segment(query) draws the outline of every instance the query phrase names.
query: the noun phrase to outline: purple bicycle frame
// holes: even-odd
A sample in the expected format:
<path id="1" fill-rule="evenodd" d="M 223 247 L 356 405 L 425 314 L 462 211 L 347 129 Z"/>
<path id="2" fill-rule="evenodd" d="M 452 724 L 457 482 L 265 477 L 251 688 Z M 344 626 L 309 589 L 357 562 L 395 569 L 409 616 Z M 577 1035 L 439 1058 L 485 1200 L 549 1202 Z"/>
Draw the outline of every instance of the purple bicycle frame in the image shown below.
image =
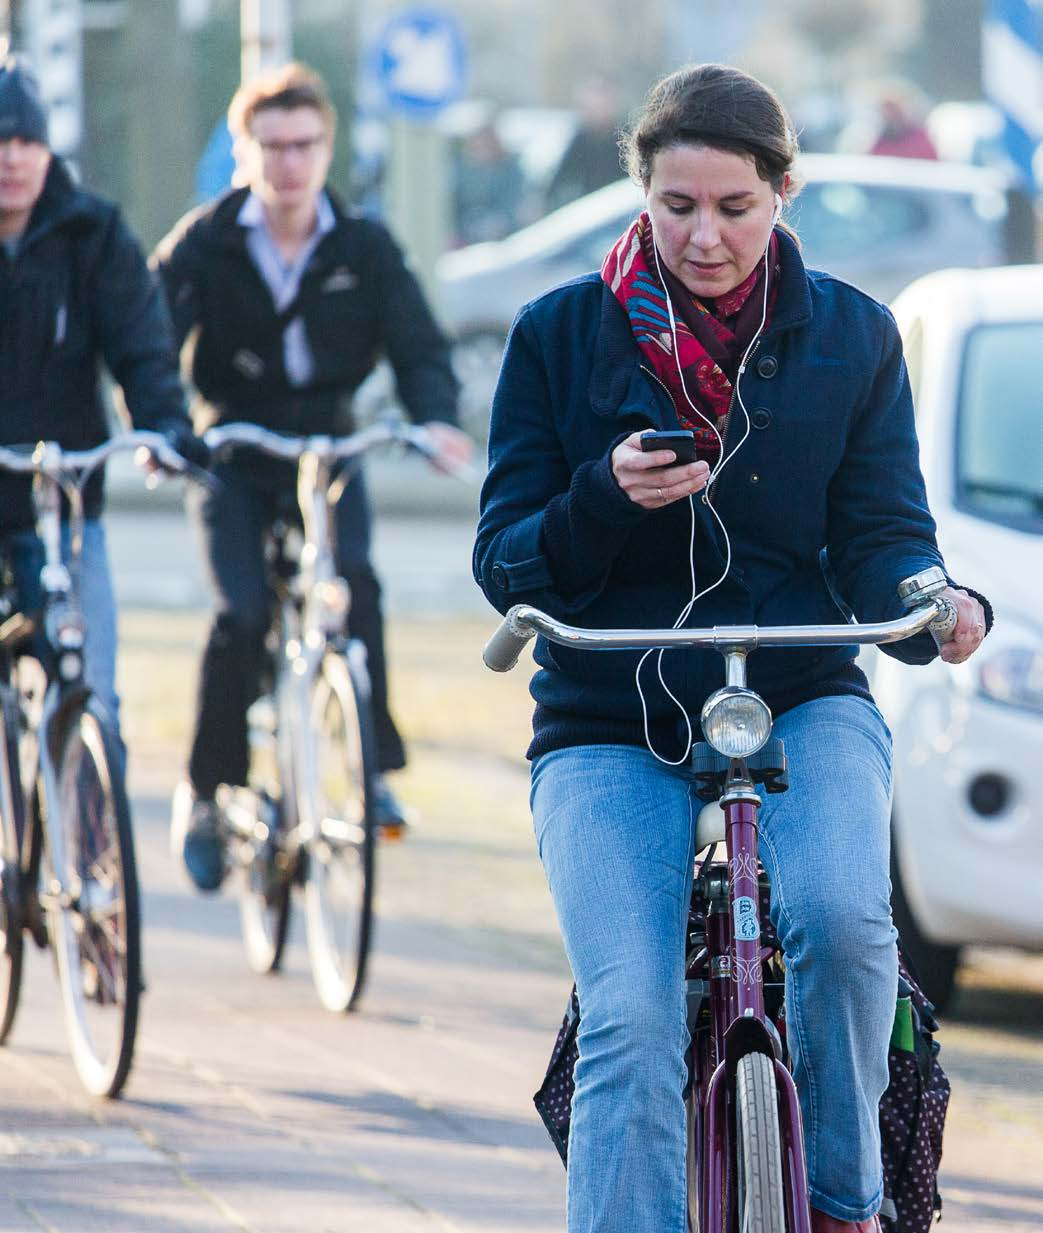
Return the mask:
<path id="1" fill-rule="evenodd" d="M 737 1211 L 732 1163 L 738 1160 L 733 1093 L 735 1068 L 741 1055 L 759 1050 L 773 1058 L 779 1103 L 779 1120 L 787 1227 L 790 1233 L 810 1233 L 809 1200 L 801 1119 L 795 1085 L 788 1069 L 775 1054 L 772 1031 L 766 1024 L 763 985 L 763 965 L 774 950 L 762 944 L 757 836 L 758 799 L 752 791 L 742 799 L 731 799 L 724 804 L 727 853 L 729 911 L 711 911 L 706 918 L 707 957 L 710 973 L 710 1039 L 704 1045 L 700 1059 L 693 1058 L 695 1124 L 690 1130 L 700 1142 L 699 1233 L 740 1233 L 725 1226 L 729 1214 Z"/>

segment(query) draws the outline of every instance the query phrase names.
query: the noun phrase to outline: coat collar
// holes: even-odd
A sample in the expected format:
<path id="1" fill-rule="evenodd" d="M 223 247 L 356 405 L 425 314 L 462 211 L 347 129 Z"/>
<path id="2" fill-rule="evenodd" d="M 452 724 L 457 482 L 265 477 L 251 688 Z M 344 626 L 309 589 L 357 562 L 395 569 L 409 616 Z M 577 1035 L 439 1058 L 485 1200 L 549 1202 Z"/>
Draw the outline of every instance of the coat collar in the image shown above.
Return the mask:
<path id="1" fill-rule="evenodd" d="M 27 226 L 22 247 L 28 247 L 48 232 L 63 225 L 72 220 L 94 218 L 96 210 L 91 198 L 77 187 L 63 163 L 57 156 L 52 156 L 42 191 L 34 207 Z"/>
<path id="2" fill-rule="evenodd" d="M 598 414 L 609 416 L 625 414 L 632 404 L 636 378 L 640 377 L 641 355 L 624 309 L 608 287 L 602 284 L 601 312 L 589 389 L 592 408 Z M 765 337 L 770 338 L 783 331 L 805 325 L 812 319 L 812 304 L 807 275 L 798 245 L 788 232 L 777 228 L 781 269 L 781 280 L 772 319 Z"/>
<path id="3" fill-rule="evenodd" d="M 246 251 L 246 236 L 250 226 L 240 220 L 240 214 L 252 191 L 247 187 L 230 190 L 217 200 L 211 208 L 210 232 L 213 242 L 219 246 L 241 251 Z M 323 249 L 330 234 L 338 229 L 350 217 L 336 194 L 327 186 L 322 192 L 331 212 L 332 224 L 323 235 L 317 250 Z"/>

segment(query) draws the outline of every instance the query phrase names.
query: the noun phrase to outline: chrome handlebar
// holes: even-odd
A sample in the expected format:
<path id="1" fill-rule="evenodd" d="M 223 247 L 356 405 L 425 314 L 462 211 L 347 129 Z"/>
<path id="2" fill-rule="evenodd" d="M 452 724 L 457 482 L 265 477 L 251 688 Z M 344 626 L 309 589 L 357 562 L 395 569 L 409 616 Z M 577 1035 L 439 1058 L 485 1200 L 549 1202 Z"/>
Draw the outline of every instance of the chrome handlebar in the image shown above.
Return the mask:
<path id="1" fill-rule="evenodd" d="M 142 449 L 153 455 L 161 465 L 173 471 L 183 472 L 188 465 L 163 434 L 153 431 L 138 430 L 117 435 L 88 450 L 64 450 L 58 443 L 47 441 L 11 447 L 0 447 L 0 469 L 14 472 L 45 475 L 63 484 L 73 480 L 80 486 L 102 464 L 114 454 L 126 451 Z"/>
<path id="2" fill-rule="evenodd" d="M 900 641 L 929 627 L 939 643 L 949 640 L 956 622 L 956 613 L 951 603 L 937 594 L 947 585 L 943 572 L 935 567 L 915 577 L 924 581 L 914 590 L 902 595 L 903 602 L 917 604 L 904 616 L 892 621 L 864 624 L 773 626 L 718 626 L 707 628 L 605 630 L 580 628 L 565 624 L 530 605 L 516 605 L 509 610 L 483 650 L 483 660 L 490 669 L 504 673 L 514 667 L 527 642 L 538 633 L 559 645 L 588 650 L 645 650 L 708 647 L 722 651 L 749 651 L 761 646 L 786 646 L 877 645 Z"/>
<path id="3" fill-rule="evenodd" d="M 228 447 L 246 446 L 287 461 L 295 461 L 308 452 L 328 461 L 344 460 L 359 456 L 376 446 L 393 443 L 405 444 L 427 457 L 434 457 L 438 452 L 423 428 L 397 423 L 378 423 L 346 436 L 317 435 L 305 436 L 287 436 L 248 422 L 235 422 L 210 428 L 203 435 L 204 442 L 214 453 Z"/>

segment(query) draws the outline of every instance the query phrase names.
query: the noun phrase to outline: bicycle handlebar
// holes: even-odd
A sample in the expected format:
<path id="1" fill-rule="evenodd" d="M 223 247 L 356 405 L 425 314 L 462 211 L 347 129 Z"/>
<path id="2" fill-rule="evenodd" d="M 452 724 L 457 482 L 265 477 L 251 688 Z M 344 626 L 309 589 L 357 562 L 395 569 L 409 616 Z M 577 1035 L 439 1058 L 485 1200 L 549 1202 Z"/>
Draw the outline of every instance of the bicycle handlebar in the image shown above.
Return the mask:
<path id="1" fill-rule="evenodd" d="M 507 613 L 483 650 L 483 661 L 492 671 L 505 672 L 514 667 L 527 642 L 538 633 L 558 644 L 580 649 L 648 650 L 705 647 L 717 649 L 752 650 L 760 646 L 784 646 L 875 645 L 899 641 L 932 626 L 944 641 L 946 630 L 951 637 L 953 623 L 952 605 L 945 599 L 933 598 L 897 620 L 867 624 L 774 626 L 719 626 L 697 629 L 583 629 L 565 624 L 530 605 L 515 605 Z"/>
<path id="2" fill-rule="evenodd" d="M 56 442 L 44 441 L 31 445 L 0 448 L 0 469 L 23 473 L 43 473 L 59 481 L 75 478 L 78 483 L 83 483 L 89 475 L 114 454 L 130 450 L 145 449 L 164 467 L 177 472 L 185 472 L 188 468 L 187 462 L 172 446 L 164 435 L 153 431 L 138 430 L 120 434 L 88 450 L 66 451 Z"/>
<path id="3" fill-rule="evenodd" d="M 287 436 L 248 422 L 235 422 L 210 428 L 203 435 L 204 442 L 213 452 L 231 446 L 247 446 L 281 459 L 296 462 L 304 453 L 313 453 L 327 461 L 351 459 L 381 444 L 398 443 L 404 444 L 429 457 L 434 457 L 437 452 L 422 428 L 404 424 L 378 423 L 347 436 L 316 435 L 306 436 Z"/>

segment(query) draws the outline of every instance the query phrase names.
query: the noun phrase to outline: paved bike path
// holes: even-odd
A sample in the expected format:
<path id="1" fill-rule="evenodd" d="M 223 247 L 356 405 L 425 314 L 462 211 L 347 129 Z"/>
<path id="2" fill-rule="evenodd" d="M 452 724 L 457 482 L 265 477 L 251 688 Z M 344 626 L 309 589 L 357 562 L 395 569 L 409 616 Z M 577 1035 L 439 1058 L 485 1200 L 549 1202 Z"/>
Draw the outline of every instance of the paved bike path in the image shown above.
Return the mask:
<path id="1" fill-rule="evenodd" d="M 555 1228 L 562 1201 L 563 1172 L 532 1110 L 530 1095 L 553 1036 L 553 1020 L 564 993 L 561 975 L 515 969 L 438 936 L 415 924 L 386 922 L 363 1012 L 341 1020 L 321 1010 L 311 989 L 302 946 L 291 945 L 286 976 L 267 980 L 246 972 L 233 902 L 192 898 L 169 863 L 158 803 L 136 800 L 148 934 L 145 1002 L 138 1055 L 125 1100 L 104 1105 L 81 1097 L 63 1047 L 55 982 L 45 956 L 30 962 L 24 1003 L 11 1048 L 0 1053 L 0 1231 L 134 1233 L 238 1229 L 259 1233 L 411 1233 L 431 1230 L 520 1232 Z"/>

